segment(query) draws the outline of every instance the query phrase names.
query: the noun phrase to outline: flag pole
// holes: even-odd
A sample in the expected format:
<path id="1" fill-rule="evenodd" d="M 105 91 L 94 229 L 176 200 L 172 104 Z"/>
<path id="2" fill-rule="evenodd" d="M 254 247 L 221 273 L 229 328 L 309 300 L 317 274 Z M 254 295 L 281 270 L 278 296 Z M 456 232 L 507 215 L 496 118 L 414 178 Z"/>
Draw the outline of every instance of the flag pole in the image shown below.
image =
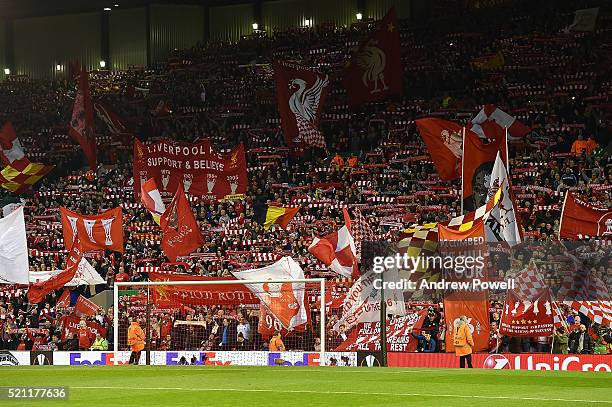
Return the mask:
<path id="1" fill-rule="evenodd" d="M 570 192 L 568 189 L 565 193 L 565 197 L 563 202 L 562 209 L 560 215 L 559 229 L 558 232 L 557 237 L 559 240 L 560 241 L 561 240 L 560 235 L 562 228 L 563 216 L 565 208 L 566 203 Z"/>
<path id="2" fill-rule="evenodd" d="M 509 152 L 508 141 L 508 128 L 506 125 L 505 130 L 505 157 L 506 161 L 507 173 L 510 174 Z"/>
<path id="3" fill-rule="evenodd" d="M 461 168 L 461 197 L 460 201 L 461 207 L 461 215 L 463 215 L 464 207 L 464 168 L 465 146 L 465 125 L 462 130 L 462 147 Z"/>

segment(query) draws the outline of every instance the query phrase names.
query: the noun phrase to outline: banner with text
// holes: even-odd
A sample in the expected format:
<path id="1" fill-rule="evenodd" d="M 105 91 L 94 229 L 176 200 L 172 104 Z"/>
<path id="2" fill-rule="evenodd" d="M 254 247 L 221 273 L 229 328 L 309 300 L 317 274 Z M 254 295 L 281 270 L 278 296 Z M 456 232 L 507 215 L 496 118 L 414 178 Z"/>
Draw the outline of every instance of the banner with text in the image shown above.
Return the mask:
<path id="1" fill-rule="evenodd" d="M 191 195 L 214 199 L 222 199 L 228 195 L 234 196 L 246 193 L 247 182 L 246 165 L 244 146 L 240 144 L 228 153 L 219 153 L 214 150 L 209 140 L 205 140 L 192 144 L 163 140 L 152 144 L 146 145 L 138 140 L 134 140 L 134 161 L 133 170 L 135 199 L 139 202 L 141 186 L 149 179 L 154 178 L 162 197 L 174 196 L 178 183 L 182 183 L 185 192 Z"/>

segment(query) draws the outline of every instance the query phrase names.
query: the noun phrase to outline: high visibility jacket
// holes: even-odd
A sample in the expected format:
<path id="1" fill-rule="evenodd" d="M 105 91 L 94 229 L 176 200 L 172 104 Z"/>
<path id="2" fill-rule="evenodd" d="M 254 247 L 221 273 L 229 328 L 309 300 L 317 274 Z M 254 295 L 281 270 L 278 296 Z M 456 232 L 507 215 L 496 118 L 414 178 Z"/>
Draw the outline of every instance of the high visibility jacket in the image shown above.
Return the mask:
<path id="1" fill-rule="evenodd" d="M 138 323 L 139 322 L 132 322 L 128 330 L 128 343 L 131 347 L 132 351 L 137 352 L 142 351 L 144 348 L 145 340 L 145 336 L 144 332 Z"/>
<path id="2" fill-rule="evenodd" d="M 474 346 L 474 342 L 472 336 L 471 330 L 467 324 L 463 324 L 454 327 L 454 332 L 453 339 L 455 348 L 455 352 L 457 356 L 464 356 L 472 353 L 472 346 Z"/>

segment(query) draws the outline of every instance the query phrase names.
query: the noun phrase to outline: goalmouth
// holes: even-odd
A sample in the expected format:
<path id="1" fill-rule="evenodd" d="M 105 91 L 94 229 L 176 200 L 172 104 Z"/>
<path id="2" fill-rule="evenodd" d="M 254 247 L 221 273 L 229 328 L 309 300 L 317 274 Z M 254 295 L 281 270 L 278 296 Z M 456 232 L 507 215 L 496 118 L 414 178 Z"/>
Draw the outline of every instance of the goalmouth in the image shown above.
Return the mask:
<path id="1" fill-rule="evenodd" d="M 144 348 L 140 355 L 139 364 L 158 364 L 158 358 L 174 358 L 172 364 L 211 364 L 203 360 L 216 352 L 240 360 L 240 364 L 249 365 L 274 364 L 280 365 L 293 364 L 284 359 L 303 354 L 304 362 L 295 361 L 296 365 L 305 364 L 306 357 L 311 358 L 310 364 L 326 365 L 326 280 L 323 278 L 240 280 L 207 280 L 116 282 L 113 288 L 113 337 L 114 365 L 125 364 L 131 348 L 126 337 L 131 321 L 138 321 L 145 335 Z M 279 332 L 281 341 L 274 339 Z"/>

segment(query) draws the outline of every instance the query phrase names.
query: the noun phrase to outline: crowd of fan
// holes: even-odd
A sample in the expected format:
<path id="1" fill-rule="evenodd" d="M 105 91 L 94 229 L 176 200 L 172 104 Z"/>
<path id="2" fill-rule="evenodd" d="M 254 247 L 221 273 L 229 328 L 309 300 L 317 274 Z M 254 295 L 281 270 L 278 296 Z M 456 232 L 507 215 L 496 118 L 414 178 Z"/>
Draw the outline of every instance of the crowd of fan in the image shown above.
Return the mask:
<path id="1" fill-rule="evenodd" d="M 307 150 L 302 157 L 292 157 L 284 146 L 275 99 L 271 59 L 294 59 L 339 78 L 349 48 L 371 28 L 367 22 L 344 27 L 325 26 L 264 36 L 253 35 L 235 44 L 208 43 L 177 52 L 154 70 L 102 71 L 91 74 L 94 99 L 103 100 L 124 118 L 135 135 L 144 140 L 163 138 L 188 141 L 209 137 L 220 150 L 244 142 L 247 151 L 248 189 L 244 200 L 216 202 L 193 201 L 193 209 L 206 243 L 196 252 L 209 254 L 184 259 L 178 264 L 165 264 L 159 243 L 160 233 L 147 211 L 133 201 L 130 134 L 113 134 L 98 122 L 98 167 L 93 174 L 85 169 L 82 154 L 66 133 L 75 86 L 67 78 L 63 83 L 13 79 L 0 84 L 0 119 L 12 121 L 30 159 L 56 165 L 56 169 L 25 199 L 31 269 L 40 271 L 62 269 L 65 256 L 58 206 L 89 214 L 123 205 L 125 253 L 93 253 L 89 261 L 111 287 L 114 281 L 146 281 L 148 267 L 162 267 L 204 276 L 227 276 L 236 269 L 270 263 L 261 253 L 292 256 L 302 264 L 308 276 L 334 277 L 306 251 L 313 236 L 332 232 L 343 222 L 338 202 L 360 208 L 377 238 L 398 240 L 405 225 L 444 220 L 459 214 L 458 182 L 441 182 L 413 123 L 417 117 L 435 116 L 465 123 L 487 102 L 499 106 L 533 129 L 527 137 L 510 145 L 510 165 L 520 219 L 527 240 L 556 240 L 563 194 L 569 188 L 612 208 L 612 168 L 606 150 L 612 129 L 610 58 L 612 31 L 606 29 L 577 33 L 564 31 L 574 17 L 570 2 L 544 2 L 523 13 L 519 8 L 502 21 L 491 21 L 485 11 L 463 18 L 448 12 L 421 28 L 406 20 L 400 23 L 405 96 L 382 103 L 369 103 L 352 112 L 347 106 L 346 94 L 339 82 L 333 80 L 321 123 L 329 151 Z M 257 339 L 258 311 L 209 308 L 154 315 L 153 330 L 157 348 L 258 348 L 266 341 Z M 61 345 L 61 310 L 54 309 L 57 292 L 38 306 L 27 303 L 23 290 L 6 286 L 0 293 L 0 348 L 34 347 L 38 340 L 18 329 L 44 327 L 43 340 L 63 349 L 71 348 L 69 337 Z M 254 201 L 300 204 L 303 208 L 286 230 L 274 228 L 268 232 L 252 220 Z M 470 61 L 498 51 L 504 54 L 504 65 L 494 70 L 478 70 Z M 512 351 L 543 350 L 544 341 L 518 341 L 508 337 L 498 345 Z M 193 339 L 178 332 L 189 328 L 169 323 L 186 317 L 205 321 Z M 609 263 L 601 262 L 592 266 L 608 284 L 612 283 Z M 232 327 L 231 344 L 218 338 L 226 320 Z M 438 325 L 431 338 L 440 350 L 439 328 L 445 327 L 437 315 Z M 98 323 L 112 329 L 112 313 L 108 312 Z M 340 340 L 329 324 L 329 347 Z M 602 7 L 600 27 L 611 21 Z M 307 345 L 296 340 L 295 348 L 318 346 L 311 340 Z M 173 334 L 188 342 L 172 346 Z M 53 318 L 43 314 L 43 308 L 53 309 Z M 0 201 L 10 194 L 0 191 Z"/>

